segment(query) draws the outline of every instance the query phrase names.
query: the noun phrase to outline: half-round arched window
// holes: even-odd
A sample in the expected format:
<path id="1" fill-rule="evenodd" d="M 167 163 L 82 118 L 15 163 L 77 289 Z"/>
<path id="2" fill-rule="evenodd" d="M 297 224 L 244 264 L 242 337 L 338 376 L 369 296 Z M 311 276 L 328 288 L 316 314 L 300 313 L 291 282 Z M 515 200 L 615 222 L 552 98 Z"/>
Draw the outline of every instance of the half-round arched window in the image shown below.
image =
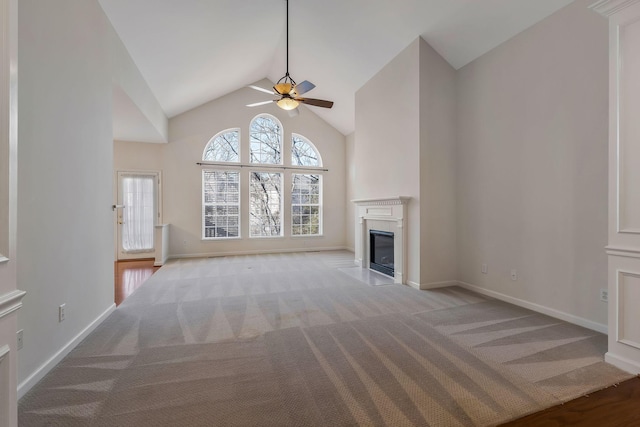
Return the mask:
<path id="1" fill-rule="evenodd" d="M 250 127 L 250 163 L 275 164 L 282 164 L 282 124 L 273 116 L 265 114 L 257 115 L 251 122 Z"/>
<path id="2" fill-rule="evenodd" d="M 322 166 L 322 161 L 319 153 L 313 144 L 306 138 L 297 134 L 292 134 L 292 157 L 291 161 L 293 166 L 307 166 L 318 167 Z"/>
<path id="3" fill-rule="evenodd" d="M 240 162 L 240 133 L 239 129 L 228 129 L 217 134 L 209 141 L 204 150 L 203 155 L 203 161 L 222 162 Z"/>

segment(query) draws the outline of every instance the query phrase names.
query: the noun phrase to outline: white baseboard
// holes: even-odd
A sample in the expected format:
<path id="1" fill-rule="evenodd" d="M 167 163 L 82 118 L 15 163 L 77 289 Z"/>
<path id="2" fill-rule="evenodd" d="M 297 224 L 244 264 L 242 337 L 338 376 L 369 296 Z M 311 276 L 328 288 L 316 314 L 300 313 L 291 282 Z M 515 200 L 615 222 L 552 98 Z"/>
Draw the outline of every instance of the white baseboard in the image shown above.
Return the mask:
<path id="1" fill-rule="evenodd" d="M 350 250 L 344 246 L 337 246 L 335 247 L 325 247 L 315 248 L 311 247 L 290 249 L 257 250 L 243 251 L 235 251 L 206 253 L 186 254 L 171 254 L 168 259 L 206 258 L 211 257 L 234 256 L 250 255 L 271 254 L 284 253 L 307 252 L 320 252 L 325 251 Z"/>
<path id="2" fill-rule="evenodd" d="M 462 287 L 475 292 L 528 309 L 574 324 L 608 335 L 608 329 L 607 325 L 602 324 L 551 308 L 517 298 L 491 290 L 486 289 L 478 286 L 458 281 L 457 284 Z"/>
<path id="3" fill-rule="evenodd" d="M 630 373 L 636 375 L 640 374 L 640 364 L 636 361 L 632 361 L 628 359 L 615 355 L 608 351 L 605 355 L 605 362 L 617 367 L 620 369 Z"/>
<path id="4" fill-rule="evenodd" d="M 419 283 L 411 281 L 407 281 L 407 284 L 412 287 L 419 290 L 427 290 L 434 289 L 459 285 L 459 281 L 446 281 L 426 283 Z"/>
<path id="5" fill-rule="evenodd" d="M 85 338 L 111 314 L 115 309 L 117 305 L 113 304 L 84 329 L 34 372 L 18 385 L 18 399 L 20 399 L 52 369 L 80 343 Z"/>

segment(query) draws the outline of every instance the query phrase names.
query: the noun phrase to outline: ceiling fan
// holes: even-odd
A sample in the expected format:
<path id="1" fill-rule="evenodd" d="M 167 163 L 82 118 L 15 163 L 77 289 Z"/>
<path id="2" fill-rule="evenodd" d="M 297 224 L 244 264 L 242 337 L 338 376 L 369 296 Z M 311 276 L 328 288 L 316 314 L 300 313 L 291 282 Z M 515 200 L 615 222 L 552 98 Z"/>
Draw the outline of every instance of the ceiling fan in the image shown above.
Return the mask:
<path id="1" fill-rule="evenodd" d="M 296 110 L 300 103 L 312 106 L 327 108 L 331 108 L 334 103 L 330 101 L 308 98 L 301 98 L 300 96 L 316 87 L 314 84 L 306 80 L 298 84 L 293 80 L 289 74 L 288 68 L 289 62 L 289 11 L 288 0 L 286 0 L 286 73 L 273 87 L 273 91 L 249 84 L 249 88 L 280 97 L 277 99 L 249 104 L 248 107 L 254 107 L 268 104 L 274 102 L 282 109 L 289 111 Z"/>

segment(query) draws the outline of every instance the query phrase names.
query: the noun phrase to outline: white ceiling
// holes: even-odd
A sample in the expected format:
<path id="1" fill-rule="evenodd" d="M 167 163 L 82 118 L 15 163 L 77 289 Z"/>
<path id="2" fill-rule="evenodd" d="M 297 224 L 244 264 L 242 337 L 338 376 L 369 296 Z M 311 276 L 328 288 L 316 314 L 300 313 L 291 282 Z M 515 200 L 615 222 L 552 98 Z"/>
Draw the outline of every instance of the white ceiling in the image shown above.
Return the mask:
<path id="1" fill-rule="evenodd" d="M 419 36 L 423 36 L 456 70 L 571 2 L 565 0 L 290 0 L 290 74 L 297 81 L 309 80 L 317 85 L 308 97 L 333 100 L 335 104 L 331 110 L 312 107 L 313 111 L 344 134 L 354 131 L 355 92 L 397 54 Z M 266 77 L 275 83 L 285 72 L 285 0 L 99 0 L 107 15 L 168 117 L 172 117 Z M 269 95 L 256 92 L 256 101 L 269 100 Z"/>

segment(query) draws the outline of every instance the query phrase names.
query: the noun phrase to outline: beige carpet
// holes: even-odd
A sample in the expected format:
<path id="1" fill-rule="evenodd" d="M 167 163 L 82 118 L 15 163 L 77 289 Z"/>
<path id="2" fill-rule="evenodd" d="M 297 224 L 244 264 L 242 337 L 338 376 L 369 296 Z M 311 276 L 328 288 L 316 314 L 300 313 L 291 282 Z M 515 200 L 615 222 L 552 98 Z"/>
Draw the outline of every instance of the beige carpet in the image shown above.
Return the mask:
<path id="1" fill-rule="evenodd" d="M 347 252 L 230 257 L 176 261 L 165 266 L 124 302 L 107 320 L 19 402 L 19 425 L 24 426 L 477 426 L 494 425 L 562 402 L 632 377 L 602 362 L 606 346 L 606 336 L 457 288 L 422 291 L 399 285 L 369 286 L 340 270 L 352 266 L 352 254 Z"/>

